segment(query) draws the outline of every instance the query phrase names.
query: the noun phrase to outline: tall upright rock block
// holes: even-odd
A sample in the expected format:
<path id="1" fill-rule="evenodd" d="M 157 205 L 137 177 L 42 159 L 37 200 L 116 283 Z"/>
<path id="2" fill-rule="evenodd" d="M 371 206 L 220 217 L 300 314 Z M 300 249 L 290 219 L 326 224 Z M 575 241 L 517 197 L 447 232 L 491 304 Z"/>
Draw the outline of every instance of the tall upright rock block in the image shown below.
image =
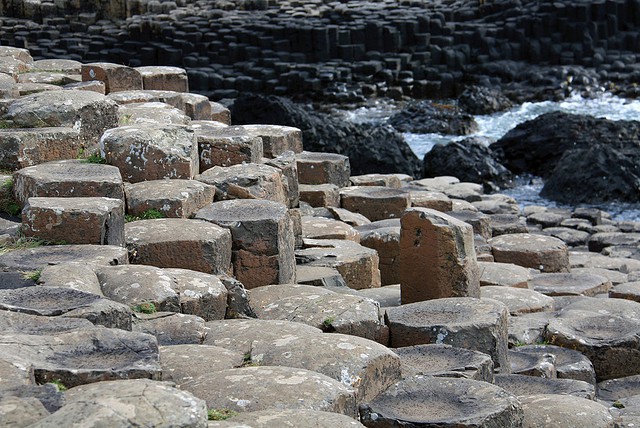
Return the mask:
<path id="1" fill-rule="evenodd" d="M 407 210 L 401 218 L 400 249 L 401 304 L 448 297 L 480 297 L 479 273 L 474 246 L 473 230 L 471 226 L 450 216 L 435 210 L 423 208 L 412 208 Z"/>
<path id="2" fill-rule="evenodd" d="M 296 278 L 295 271 L 294 237 L 292 221 L 286 205 L 268 200 L 249 200 L 240 199 L 216 202 L 196 211 L 195 218 L 208 221 L 230 230 L 232 238 L 232 261 L 235 277 L 244 284 L 247 289 L 272 284 L 280 284 L 295 283 Z"/>

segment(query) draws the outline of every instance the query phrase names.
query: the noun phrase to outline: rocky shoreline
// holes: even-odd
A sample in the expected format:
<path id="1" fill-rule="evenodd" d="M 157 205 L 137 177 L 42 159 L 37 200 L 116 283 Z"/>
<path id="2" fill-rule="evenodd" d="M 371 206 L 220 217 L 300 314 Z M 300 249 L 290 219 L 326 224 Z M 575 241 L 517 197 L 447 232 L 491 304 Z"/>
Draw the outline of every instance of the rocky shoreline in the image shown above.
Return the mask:
<path id="1" fill-rule="evenodd" d="M 307 151 L 301 129 L 273 124 L 232 125 L 232 112 L 200 95 L 189 93 L 186 70 L 170 67 L 132 68 L 109 63 L 83 64 L 68 60 L 34 61 L 27 50 L 0 46 L 0 69 L 9 71 L 3 85 L 0 164 L 13 173 L 3 177 L 1 206 L 21 219 L 3 213 L 0 285 L 0 421 L 6 426 L 108 426 L 260 427 L 437 426 L 629 426 L 639 422 L 640 322 L 640 223 L 613 222 L 605 212 L 591 209 L 560 210 L 531 206 L 521 211 L 516 201 L 502 194 L 485 194 L 482 185 L 445 176 L 422 179 L 399 173 L 354 175 L 347 155 Z M 59 88 L 20 96 L 18 77 L 32 74 L 57 75 Z"/>

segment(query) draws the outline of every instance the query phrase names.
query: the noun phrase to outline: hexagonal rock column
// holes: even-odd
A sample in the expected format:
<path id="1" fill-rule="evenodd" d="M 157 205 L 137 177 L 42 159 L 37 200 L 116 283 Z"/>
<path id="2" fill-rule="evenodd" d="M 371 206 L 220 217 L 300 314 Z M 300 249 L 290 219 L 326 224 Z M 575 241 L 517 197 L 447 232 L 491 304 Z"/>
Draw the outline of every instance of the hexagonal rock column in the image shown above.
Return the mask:
<path id="1" fill-rule="evenodd" d="M 613 428 L 619 426 L 607 408 L 603 405 L 588 399 L 569 395 L 550 394 L 527 395 L 520 399 L 522 408 L 524 412 L 524 427 L 581 427 L 604 428 Z"/>
<path id="2" fill-rule="evenodd" d="M 290 320 L 304 323 L 329 332 L 334 332 L 357 336 L 373 340 L 379 340 L 382 336 L 386 336 L 387 330 L 381 315 L 379 305 L 373 300 L 356 295 L 349 295 L 337 293 L 321 287 L 298 284 L 280 284 L 261 287 L 250 291 L 250 301 L 259 319 L 284 320 Z"/>
<path id="3" fill-rule="evenodd" d="M 349 185 L 350 169 L 349 157 L 331 153 L 321 153 L 304 151 L 296 155 L 298 166 L 298 176 L 300 184 L 333 184 L 339 187 L 345 187 Z"/>
<path id="4" fill-rule="evenodd" d="M 568 379 L 560 379 L 541 376 L 513 374 L 497 374 L 495 378 L 494 384 L 504 389 L 520 398 L 524 396 L 540 394 L 566 394 L 591 400 L 595 400 L 595 385 L 583 381 Z"/>
<path id="5" fill-rule="evenodd" d="M 132 183 L 149 180 L 172 178 L 192 179 L 198 172 L 198 151 L 196 138 L 194 133 L 186 127 L 174 125 L 159 126 L 155 125 L 137 125 L 114 128 L 106 131 L 100 141 L 100 152 L 109 164 L 117 166 L 120 170 L 124 180 Z"/>
<path id="6" fill-rule="evenodd" d="M 263 143 L 261 138 L 245 131 L 242 127 L 236 126 L 220 127 L 213 126 L 191 125 L 196 135 L 199 149 L 199 164 L 200 172 L 203 172 L 215 166 L 225 167 L 245 163 L 259 163 L 263 155 Z"/>
<path id="7" fill-rule="evenodd" d="M 404 378 L 418 376 L 431 376 L 465 378 L 493 383 L 494 375 L 493 371 L 494 365 L 490 356 L 481 352 L 458 348 L 442 344 L 428 344 L 397 348 L 393 351 L 399 356 L 402 364 L 402 370 Z"/>
<path id="8" fill-rule="evenodd" d="M 208 221 L 221 227 L 228 228 L 232 237 L 232 261 L 236 278 L 248 288 L 252 288 L 270 284 L 276 284 L 295 283 L 295 269 L 294 238 L 292 222 L 286 206 L 276 202 L 264 200 L 233 200 L 214 203 L 196 212 L 195 218 Z"/>
<path id="9" fill-rule="evenodd" d="M 164 66 L 145 66 L 141 67 L 135 67 L 135 70 L 142 76 L 143 90 L 165 90 L 179 92 L 188 92 L 188 80 L 186 70 L 178 67 Z"/>
<path id="10" fill-rule="evenodd" d="M 332 184 L 309 185 L 303 184 L 299 184 L 300 200 L 314 207 L 340 207 L 340 199 L 339 188 Z"/>
<path id="11" fill-rule="evenodd" d="M 345 427 L 348 428 L 361 428 L 366 427 L 359 422 L 348 416 L 336 413 L 301 409 L 290 409 L 286 410 L 273 408 L 268 410 L 252 412 L 242 413 L 235 416 L 233 422 L 229 421 L 232 425 L 241 424 L 240 426 L 250 426 L 254 428 L 263 428 L 292 426 L 291 424 L 302 427 L 327 428 Z M 217 427 L 216 422 L 210 422 L 210 427 Z"/>
<path id="12" fill-rule="evenodd" d="M 492 252 L 496 262 L 511 263 L 525 267 L 537 269 L 543 272 L 568 272 L 569 268 L 569 260 L 568 249 L 564 242 L 556 238 L 548 236 L 536 235 L 525 233 L 510 234 L 498 236 L 491 239 L 487 242 L 492 246 Z"/>
<path id="13" fill-rule="evenodd" d="M 574 296 L 578 295 L 589 296 L 593 296 L 603 293 L 607 293 L 612 286 L 611 281 L 605 277 L 600 275 L 585 273 L 575 273 L 548 273 L 535 275 L 530 282 L 530 287 L 536 291 L 544 294 L 548 296 Z"/>
<path id="14" fill-rule="evenodd" d="M 291 151 L 295 153 L 299 153 L 303 152 L 302 134 L 301 130 L 294 127 L 274 125 L 243 125 L 237 127 L 245 130 L 248 134 L 262 138 L 264 154 L 265 157 L 270 158 L 276 157 L 287 151 Z"/>
<path id="15" fill-rule="evenodd" d="M 319 373 L 303 369 L 278 366 L 262 366 L 238 368 L 205 374 L 182 384 L 182 389 L 206 401 L 207 407 L 219 409 L 226 408 L 238 412 L 249 412 L 272 408 L 285 409 L 308 409 L 335 412 L 355 417 L 357 413 L 353 389 L 347 387 L 338 381 Z"/>
<path id="16" fill-rule="evenodd" d="M 400 246 L 400 271 L 402 304 L 446 297 L 480 297 L 479 275 L 474 246 L 473 231 L 471 226 L 436 210 L 420 208 L 411 208 L 405 212 L 401 219 Z"/>
<path id="17" fill-rule="evenodd" d="M 21 169 L 14 174 L 14 193 L 17 201 L 24 205 L 29 197 L 104 197 L 124 200 L 124 188 L 122 179 L 119 169 L 113 166 L 89 163 L 78 160 L 63 160 L 38 165 Z"/>
<path id="18" fill-rule="evenodd" d="M 379 186 L 356 186 L 343 189 L 340 193 L 341 207 L 350 211 L 361 214 L 373 221 L 383 220 L 393 218 L 400 218 L 405 210 L 411 206 L 410 193 L 402 190 Z"/>
<path id="19" fill-rule="evenodd" d="M 640 374 L 640 322 L 613 315 L 570 310 L 562 313 L 561 317 L 551 319 L 545 331 L 545 339 L 552 344 L 579 351 L 589 358 L 593 364 L 596 375 L 598 381 Z"/>
<path id="20" fill-rule="evenodd" d="M 393 220 L 383 220 L 360 226 L 356 229 L 360 234 L 360 243 L 364 246 L 376 250 L 379 256 L 379 266 L 381 278 L 381 285 L 399 284 L 401 280 L 400 249 L 400 222 L 398 218 Z"/>
<path id="21" fill-rule="evenodd" d="M 500 286 L 520 288 L 529 288 L 529 282 L 533 277 L 531 270 L 514 264 L 494 262 L 483 262 L 479 261 L 478 266 L 481 274 L 480 279 L 480 283 L 481 287 L 486 286 Z"/>
<path id="22" fill-rule="evenodd" d="M 24 236 L 37 238 L 45 241 L 56 242 L 63 241 L 70 244 L 124 245 L 124 202 L 119 199 L 93 197 L 63 198 L 31 197 L 22 211 L 22 232 Z"/>
<path id="23" fill-rule="evenodd" d="M 511 287 L 489 286 L 481 287 L 481 297 L 492 299 L 502 302 L 508 307 L 510 314 L 515 316 L 534 312 L 553 311 L 555 302 L 553 298 L 533 290 Z"/>
<path id="24" fill-rule="evenodd" d="M 152 180 L 126 185 L 125 189 L 128 214 L 135 216 L 139 215 L 151 209 L 160 210 L 166 217 L 175 218 L 188 218 L 199 209 L 213 202 L 215 187 L 193 180 L 174 179 L 170 180 Z"/>
<path id="25" fill-rule="evenodd" d="M 299 207 L 300 197 L 298 178 L 297 164 L 294 151 L 287 151 L 274 158 L 270 159 L 263 158 L 263 162 L 268 165 L 278 169 L 282 172 L 283 184 L 284 189 L 289 202 L 289 208 L 295 208 Z"/>
<path id="26" fill-rule="evenodd" d="M 277 366 L 296 367 L 314 371 L 328 376 L 355 390 L 357 404 L 372 399 L 401 378 L 400 358 L 383 345 L 360 337 L 337 333 L 335 334 L 321 334 L 298 337 L 287 336 L 287 340 L 278 339 L 254 341 L 250 352 L 251 362 L 266 366 Z"/>
<path id="27" fill-rule="evenodd" d="M 106 93 L 134 90 L 143 90 L 143 79 L 141 73 L 133 68 L 118 64 L 102 62 L 82 64 L 81 70 L 82 80 L 87 81 L 96 80 L 104 82 Z"/>
<path id="28" fill-rule="evenodd" d="M 298 264 L 302 265 L 332 267 L 338 270 L 349 287 L 357 290 L 367 288 L 377 288 L 381 286 L 380 273 L 378 266 L 379 260 L 377 252 L 352 241 L 345 240 L 311 239 L 304 239 L 304 248 L 296 251 L 296 257 Z"/>
<path id="29" fill-rule="evenodd" d="M 390 332 L 390 342 L 392 347 L 399 347 L 433 343 L 442 344 L 448 344 L 456 347 L 470 349 L 485 353 L 492 357 L 495 367 L 500 367 L 502 373 L 508 373 L 510 369 L 507 350 L 508 340 L 507 324 L 509 315 L 506 305 L 490 299 L 458 298 L 444 298 L 409 304 L 394 308 L 390 308 L 387 313 Z"/>
<path id="30" fill-rule="evenodd" d="M 588 358 L 581 353 L 577 351 L 553 345 L 527 345 L 511 348 L 509 352 L 511 367 L 513 373 L 535 376 L 540 376 L 543 371 L 548 372 L 548 369 L 544 369 L 544 366 L 552 365 L 557 378 L 578 380 L 594 384 L 596 383 L 595 373 L 592 364 Z"/>
<path id="31" fill-rule="evenodd" d="M 360 242 L 360 235 L 356 229 L 349 225 L 341 221 L 322 217 L 304 216 L 301 218 L 302 234 L 302 238 L 321 239 L 341 239 L 350 240 L 356 242 Z"/>
<path id="32" fill-rule="evenodd" d="M 228 230 L 203 221 L 187 219 L 168 218 L 164 219 L 145 220 L 130 222 L 125 225 L 125 234 L 126 246 L 129 251 L 131 263 L 149 265 L 166 268 L 170 267 L 188 269 L 213 274 L 227 274 L 231 272 L 231 235 Z"/>
<path id="33" fill-rule="evenodd" d="M 522 427 L 523 411 L 516 397 L 502 389 L 487 382 L 463 379 L 420 376 L 415 378 L 406 379 L 394 385 L 374 399 L 360 407 L 361 420 L 365 426 L 372 428 L 390 428 L 402 426 L 425 427 L 474 427 L 489 428 L 498 427 L 511 428 Z"/>
<path id="34" fill-rule="evenodd" d="M 14 170 L 51 161 L 78 158 L 82 144 L 79 131 L 75 129 L 63 127 L 53 128 L 19 129 L 0 129 L 0 169 Z"/>
<path id="35" fill-rule="evenodd" d="M 46 426 L 68 426 L 69 421 L 80 420 L 90 421 L 98 426 L 144 426 L 207 427 L 207 407 L 203 400 L 198 399 L 191 394 L 173 387 L 165 383 L 144 379 L 122 380 L 95 383 L 74 388 L 65 392 L 66 405 L 35 425 Z"/>
<path id="36" fill-rule="evenodd" d="M 216 192 L 214 197 L 216 201 L 235 199 L 263 199 L 278 202 L 287 205 L 288 201 L 287 195 L 283 181 L 283 175 L 281 170 L 268 165 L 251 163 L 247 164 L 234 165 L 229 167 L 212 167 L 196 177 L 197 180 L 215 186 Z"/>
<path id="37" fill-rule="evenodd" d="M 79 129 L 80 137 L 86 146 L 91 149 L 96 149 L 100 137 L 105 130 L 118 126 L 118 105 L 99 93 L 83 91 L 55 90 L 42 92 L 22 97 L 14 101 L 9 105 L 5 118 L 14 122 L 16 127 L 26 128 L 65 127 Z"/>

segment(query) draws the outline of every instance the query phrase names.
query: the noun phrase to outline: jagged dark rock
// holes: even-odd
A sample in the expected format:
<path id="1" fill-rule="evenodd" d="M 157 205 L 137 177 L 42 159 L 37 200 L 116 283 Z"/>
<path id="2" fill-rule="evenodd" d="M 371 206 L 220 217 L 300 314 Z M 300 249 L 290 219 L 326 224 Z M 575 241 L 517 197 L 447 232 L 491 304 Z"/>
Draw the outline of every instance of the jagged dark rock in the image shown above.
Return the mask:
<path id="1" fill-rule="evenodd" d="M 498 141 L 491 145 L 491 149 L 496 153 L 503 164 L 515 174 L 528 173 L 543 177 L 549 177 L 563 155 L 565 151 L 575 149 L 586 149 L 598 143 L 609 146 L 628 154 L 640 150 L 640 122 L 632 121 L 615 121 L 583 115 L 576 115 L 560 112 L 551 112 L 542 115 L 532 120 L 522 123 L 510 131 Z"/>
<path id="2" fill-rule="evenodd" d="M 495 89 L 477 86 L 470 86 L 462 93 L 458 99 L 458 105 L 468 113 L 475 115 L 482 115 L 489 114 L 509 109 L 513 106 L 512 102 L 499 91 Z"/>
<path id="3" fill-rule="evenodd" d="M 588 148 L 566 151 L 545 183 L 540 195 L 556 201 L 569 204 L 590 203 L 606 203 L 615 201 L 640 202 L 640 151 L 631 154 L 604 144 L 598 144 Z"/>
<path id="4" fill-rule="evenodd" d="M 427 101 L 411 103 L 401 111 L 390 118 L 388 122 L 400 132 L 423 133 L 437 133 L 449 135 L 467 135 L 477 130 L 478 126 L 472 116 L 464 112 L 458 107 L 452 104 L 440 104 Z"/>
<path id="5" fill-rule="evenodd" d="M 302 129 L 304 149 L 308 151 L 336 153 L 349 156 L 352 176 L 372 173 L 403 173 L 419 177 L 421 168 L 419 160 L 401 136 L 390 127 L 382 125 L 356 124 L 346 122 L 316 111 L 310 108 L 282 97 L 245 94 L 236 99 L 230 109 L 235 124 L 252 124 L 256 123 L 293 126 Z"/>
<path id="6" fill-rule="evenodd" d="M 486 191 L 496 191 L 501 188 L 509 187 L 513 178 L 511 172 L 495 159 L 495 155 L 483 139 L 471 137 L 461 141 L 457 141 L 444 145 L 437 145 L 424 156 L 423 165 L 423 177 L 454 176 L 462 181 L 483 184 Z"/>

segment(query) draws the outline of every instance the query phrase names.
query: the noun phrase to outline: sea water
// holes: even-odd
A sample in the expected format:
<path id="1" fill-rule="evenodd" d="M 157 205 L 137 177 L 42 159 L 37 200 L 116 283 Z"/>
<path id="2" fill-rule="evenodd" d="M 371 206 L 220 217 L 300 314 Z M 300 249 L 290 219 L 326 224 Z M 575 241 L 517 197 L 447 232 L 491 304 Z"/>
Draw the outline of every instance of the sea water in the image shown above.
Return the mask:
<path id="1" fill-rule="evenodd" d="M 474 116 L 478 126 L 478 132 L 464 136 L 451 136 L 436 134 L 424 134 L 404 133 L 405 140 L 420 160 L 437 144 L 444 144 L 474 136 L 485 137 L 495 142 L 520 123 L 533 119 L 547 112 L 560 111 L 575 114 L 586 115 L 613 120 L 640 120 L 640 101 L 623 99 L 607 93 L 603 93 L 596 97 L 586 99 L 578 95 L 573 95 L 560 102 L 549 101 L 524 103 L 509 110 L 489 115 Z M 525 176 L 516 178 L 516 186 L 511 189 L 505 189 L 502 193 L 512 196 L 522 205 L 541 205 L 549 207 L 566 207 L 539 196 L 543 183 L 539 177 Z M 362 108 L 345 113 L 347 119 L 357 123 L 370 122 L 383 123 L 398 111 L 394 105 L 381 102 L 370 107 Z M 612 203 L 603 205 L 580 205 L 584 206 L 594 206 L 611 213 L 615 220 L 640 221 L 640 204 Z"/>

